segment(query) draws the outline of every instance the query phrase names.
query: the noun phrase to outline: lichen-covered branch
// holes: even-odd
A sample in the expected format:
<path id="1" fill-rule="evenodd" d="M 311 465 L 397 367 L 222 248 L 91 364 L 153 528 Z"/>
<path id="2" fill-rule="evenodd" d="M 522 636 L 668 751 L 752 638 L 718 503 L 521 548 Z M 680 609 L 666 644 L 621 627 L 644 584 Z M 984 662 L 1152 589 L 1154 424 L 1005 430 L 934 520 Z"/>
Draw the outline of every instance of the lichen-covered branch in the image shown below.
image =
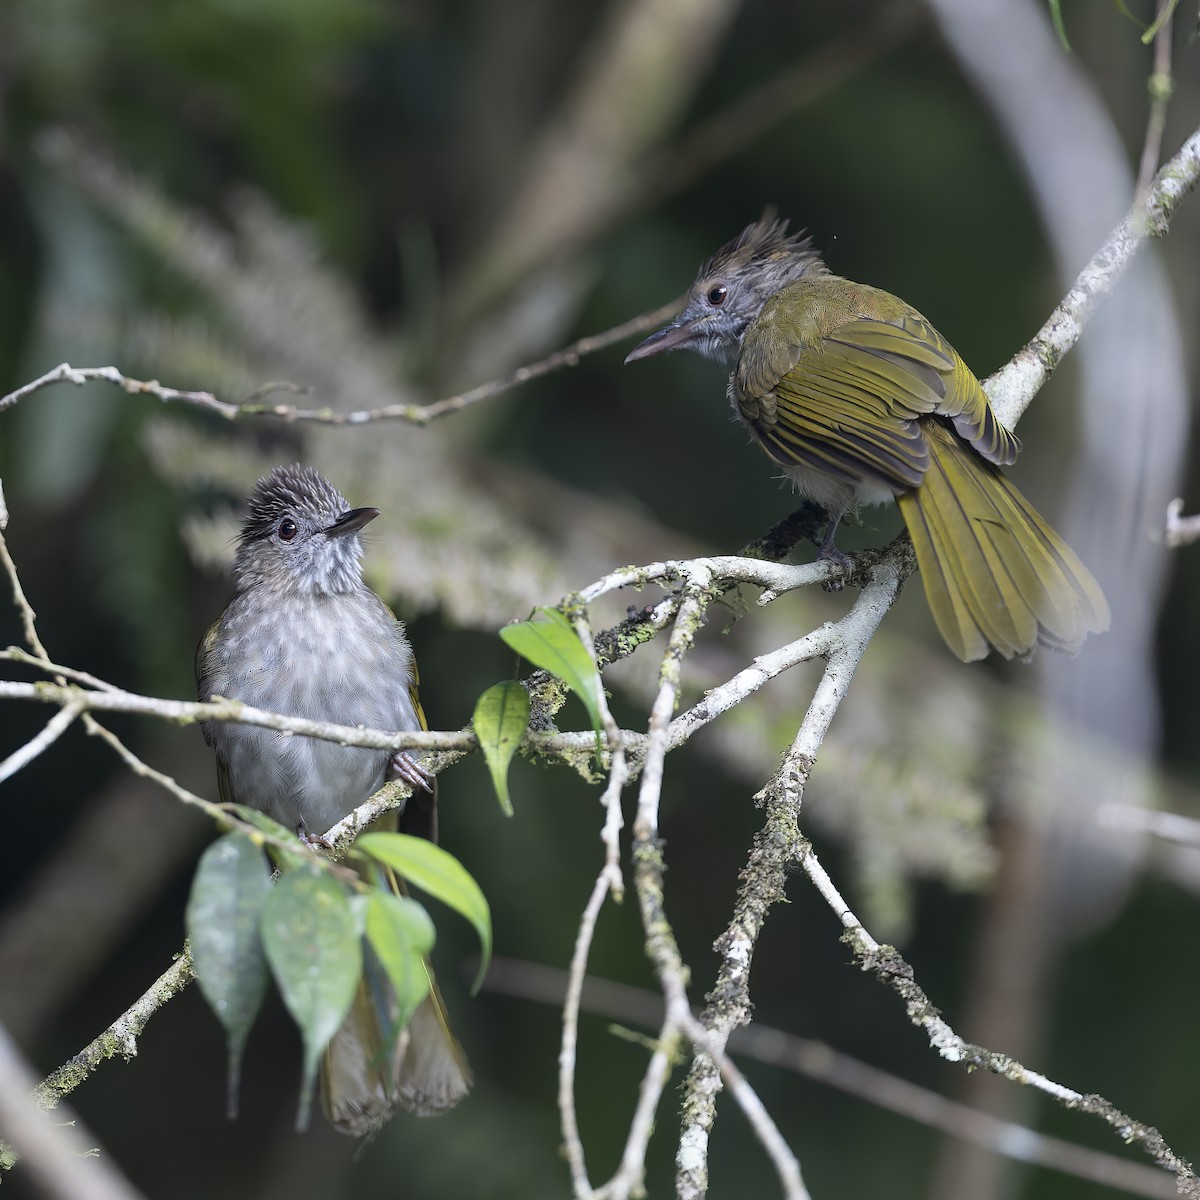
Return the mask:
<path id="1" fill-rule="evenodd" d="M 599 334 L 586 336 L 538 361 L 515 368 L 504 375 L 464 392 L 428 403 L 395 403 L 368 409 L 341 411 L 329 407 L 303 408 L 291 404 L 269 403 L 256 398 L 265 392 L 297 389 L 281 382 L 258 389 L 254 396 L 240 402 L 221 401 L 212 392 L 181 390 L 164 386 L 156 380 L 142 381 L 125 375 L 115 367 L 76 368 L 65 362 L 0 399 L 0 411 L 14 405 L 40 389 L 63 382 L 78 386 L 95 381 L 111 383 L 130 394 L 146 394 L 164 402 L 188 404 L 232 420 L 247 417 L 269 417 L 285 421 L 341 426 L 354 426 L 395 420 L 421 427 L 559 370 L 576 366 L 583 358 L 660 325 L 671 316 L 676 306 L 673 302 L 633 318 Z"/>
<path id="2" fill-rule="evenodd" d="M 984 387 L 1000 420 L 1011 428 L 1060 362 L 1079 339 L 1090 317 L 1113 291 L 1140 250 L 1151 237 L 1163 237 L 1180 204 L 1194 191 L 1200 179 L 1200 129 L 1187 139 L 1176 154 L 1161 168 L 1148 192 L 1138 199 L 1077 277 L 1074 284 L 1037 333 L 1005 366 L 984 381 Z"/>
<path id="3" fill-rule="evenodd" d="M 758 1022 L 732 1031 L 729 1053 L 797 1074 L 929 1127 L 1023 1163 L 1033 1164 L 1154 1200 L 1171 1200 L 1179 1195 L 1173 1177 L 1164 1170 L 1073 1143 L 995 1117 L 843 1053 L 822 1042 L 806 1038 Z M 659 992 L 589 975 L 583 982 L 582 1010 L 629 1026 L 658 1029 L 661 1025 L 664 1005 Z M 498 956 L 492 960 L 484 987 L 488 991 L 557 1007 L 563 1003 L 567 972 L 543 963 Z"/>
<path id="4" fill-rule="evenodd" d="M 1063 1107 L 1099 1117 L 1127 1144 L 1135 1144 L 1163 1168 L 1175 1174 L 1179 1196 L 1200 1200 L 1200 1184 L 1190 1163 L 1174 1152 L 1156 1128 L 1130 1117 L 1101 1095 L 1082 1093 L 1030 1069 L 1007 1054 L 967 1042 L 945 1020 L 916 980 L 913 970 L 893 946 L 881 945 L 871 936 L 838 891 L 809 844 L 802 845 L 798 862 L 844 926 L 843 939 L 851 948 L 858 965 L 892 988 L 904 1003 L 909 1020 L 925 1032 L 932 1047 L 948 1062 L 963 1064 L 969 1071 L 980 1067 L 1020 1085 L 1030 1086 L 1056 1100 Z"/>
<path id="5" fill-rule="evenodd" d="M 142 1200 L 142 1194 L 108 1162 L 101 1159 L 89 1132 L 80 1126 L 72 1114 L 69 1119 L 49 1120 L 29 1098 L 33 1076 L 6 1030 L 0 1027 L 0 1126 L 7 1140 L 0 1141 L 0 1172 L 20 1163 L 35 1182 L 35 1191 L 49 1200 Z"/>
<path id="6" fill-rule="evenodd" d="M 137 1040 L 154 1013 L 181 992 L 194 979 L 190 957 L 186 947 L 175 961 L 132 1006 L 82 1050 L 53 1072 L 34 1089 L 34 1097 L 38 1105 L 45 1110 L 53 1109 L 60 1100 L 71 1093 L 103 1062 L 118 1056 L 126 1060 L 137 1055 Z"/>
<path id="7" fill-rule="evenodd" d="M 732 921 L 714 946 L 721 957 L 714 986 L 708 994 L 702 1021 L 713 1044 L 723 1050 L 733 1030 L 750 1022 L 749 975 L 756 944 L 770 907 L 783 898 L 786 874 L 808 842 L 800 834 L 799 815 L 804 788 L 819 748 L 867 645 L 913 566 L 905 543 L 898 543 L 874 570 L 873 577 L 847 615 L 828 629 L 825 647 L 826 667 L 791 747 L 773 781 L 759 794 L 767 809 L 767 822 L 755 840 L 741 880 Z M 716 1099 L 721 1087 L 721 1076 L 713 1056 L 703 1051 L 695 1055 L 684 1090 L 681 1133 L 676 1162 L 676 1185 L 678 1200 L 698 1200 L 707 1194 L 708 1141 L 716 1117 Z"/>

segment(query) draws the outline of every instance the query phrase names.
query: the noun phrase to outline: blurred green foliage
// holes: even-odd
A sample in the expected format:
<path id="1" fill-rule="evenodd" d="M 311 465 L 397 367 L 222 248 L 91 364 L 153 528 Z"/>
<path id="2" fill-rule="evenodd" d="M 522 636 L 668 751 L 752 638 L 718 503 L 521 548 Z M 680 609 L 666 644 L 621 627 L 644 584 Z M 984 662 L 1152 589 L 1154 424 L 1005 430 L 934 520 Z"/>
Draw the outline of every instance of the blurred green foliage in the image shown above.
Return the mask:
<path id="1" fill-rule="evenodd" d="M 0 392 L 66 359 L 238 397 L 278 367 L 253 319 L 233 304 L 233 268 L 206 280 L 186 254 L 221 246 L 253 291 L 272 252 L 317 290 L 341 287 L 373 362 L 430 400 L 678 295 L 701 260 L 770 202 L 813 231 L 837 272 L 897 291 L 930 315 L 980 373 L 1001 364 L 1041 321 L 1058 294 L 1024 184 L 996 130 L 930 28 L 918 22 L 907 35 L 649 211 L 635 206 L 569 254 L 529 333 L 521 282 L 475 324 L 459 322 L 452 299 L 594 48 L 610 9 L 595 3 L 339 0 L 5 0 L 0 22 Z M 388 473 L 389 455 L 447 453 L 529 540 L 531 563 L 569 562 L 572 588 L 620 564 L 604 535 L 627 521 L 622 547 L 648 561 L 702 547 L 730 553 L 782 516 L 791 501 L 727 414 L 719 370 L 698 361 L 627 373 L 613 349 L 425 433 L 398 424 L 324 434 L 260 421 L 235 427 L 98 385 L 42 392 L 0 415 L 0 473 L 12 518 L 8 538 L 53 656 L 138 691 L 190 696 L 192 645 L 225 596 L 220 572 L 188 555 L 187 524 L 227 512 L 237 490 L 226 479 L 164 468 L 163 419 L 213 439 L 206 463 L 345 454 L 344 472 L 374 444 L 373 477 L 400 495 L 384 519 L 405 527 L 407 466 Z M 471 935 L 438 911 L 439 969 L 480 1084 L 466 1105 L 435 1122 L 398 1119 L 353 1167 L 353 1146 L 324 1129 L 290 1133 L 298 1051 L 282 1013 L 267 1011 L 248 1052 L 240 1123 L 223 1122 L 221 1034 L 193 994 L 155 1017 L 133 1062 L 103 1068 L 74 1099 L 116 1162 L 150 1197 L 551 1197 L 567 1193 L 554 1106 L 559 1023 L 555 1008 L 487 993 L 467 999 Z M 1048 985 L 1036 1066 L 1156 1122 L 1181 1153 L 1200 1155 L 1195 1115 L 1195 866 L 1190 892 L 1150 876 L 1108 926 L 1073 945 Z M 496 953 L 564 966 L 601 854 L 597 791 L 566 771 L 512 765 L 513 821 L 498 812 L 483 762 L 472 759 L 443 778 L 443 840 L 482 884 L 495 911 Z M 962 1081 L 923 1046 L 890 995 L 848 966 L 829 910 L 798 880 L 770 920 L 753 969 L 757 1016 L 949 1093 Z M 701 999 L 758 815 L 752 775 L 721 749 L 672 759 L 663 808 L 671 911 Z M 938 1135 L 776 1068 L 746 1067 L 800 1158 L 815 1197 L 926 1197 Z M 130 909 L 101 962 L 22 1041 L 31 1058 L 48 1069 L 83 1045 L 149 985 L 178 946 L 197 831 L 180 864 Z M 685 124 L 719 112 L 754 85 L 879 18 L 876 4 L 787 5 L 758 0 L 742 6 L 699 81 Z M 435 728 L 464 724 L 478 694 L 514 668 L 490 621 L 449 617 L 417 568 L 368 545 L 368 561 L 387 571 L 421 659 L 424 704 Z M 2 787 L 13 846 L 0 886 L 14 904 L 122 772 L 79 732 Z M 594 1179 L 616 1165 L 646 1054 L 588 1015 L 581 1034 L 579 1111 Z M 952 1022 L 962 1013 L 982 899 L 930 882 L 911 885 L 911 962 Z M 1183 552 L 1164 622 L 1166 764 L 1194 775 L 1200 554 Z M 1099 86 L 1136 153 L 1149 62 L 1115 9 L 1080 22 L 1065 8 L 1075 56 Z M 47 136 L 60 129 L 166 201 L 169 217 L 123 214 L 46 153 Z M 713 1196 L 774 1195 L 773 1175 L 732 1103 L 725 1099 L 713 1150 Z M 650 986 L 634 904 L 604 911 L 591 966 L 595 974 Z M 197 731 L 115 725 L 156 764 L 213 793 Z M 1022 427 L 1048 508 L 1060 480 L 1048 408 L 1067 403 L 1069 369 Z M 1195 329 L 1197 216 L 1189 211 L 1165 243 L 1179 274 L 1184 327 Z M 675 1092 L 667 1091 L 651 1156 L 648 1195 L 669 1195 Z M 1165 144 L 1172 149 L 1199 111 L 1193 52 L 1180 47 L 1180 81 Z M 818 846 L 835 878 L 863 878 L 845 824 L 832 819 Z M 1097 1186 L 1033 1170 L 1016 1181 L 1021 1197 L 1097 1197 Z M 788 693 L 759 753 L 761 784 L 803 711 Z M 1045 1120 L 1059 1134 L 1116 1152 L 1105 1131 L 1056 1111 Z M 903 601 L 890 625 L 921 637 L 929 627 L 919 601 Z M 12 742 L 37 728 L 39 713 L 5 707 Z M 65 911 L 83 921 L 97 885 L 84 874 Z M 415 517 L 455 570 L 456 529 L 436 530 Z M 894 519 L 870 512 L 859 541 L 877 545 Z M 289 283 L 261 296 L 283 325 Z M 0 605 L 0 644 L 21 636 L 7 604 Z M 270 206 L 257 227 L 243 218 L 247 193 Z M 369 476 L 337 481 L 372 501 Z M 358 363 L 327 363 L 330 389 Z M 616 696 L 619 718 L 639 711 L 630 697 Z M 704 653 L 725 653 L 715 627 Z"/>

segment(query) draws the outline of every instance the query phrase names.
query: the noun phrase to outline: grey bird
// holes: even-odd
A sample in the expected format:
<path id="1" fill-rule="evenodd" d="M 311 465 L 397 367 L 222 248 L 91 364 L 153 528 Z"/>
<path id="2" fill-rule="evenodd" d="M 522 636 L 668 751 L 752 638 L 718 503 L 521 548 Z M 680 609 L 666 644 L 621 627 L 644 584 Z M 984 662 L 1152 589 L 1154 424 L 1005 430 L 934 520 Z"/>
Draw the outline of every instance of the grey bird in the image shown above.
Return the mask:
<path id="1" fill-rule="evenodd" d="M 196 665 L 199 699 L 221 696 L 287 715 L 395 731 L 427 728 L 417 694 L 418 674 L 403 625 L 362 579 L 360 530 L 380 513 L 375 507 L 355 508 L 315 469 L 297 464 L 277 467 L 254 485 L 233 566 L 235 596 L 198 646 Z M 359 748 L 227 722 L 203 722 L 203 735 L 216 754 L 220 799 L 257 808 L 313 843 L 389 779 L 402 778 L 415 789 L 399 820 L 400 831 L 437 841 L 436 784 L 409 753 Z M 325 1111 L 336 1129 L 357 1136 L 373 1132 L 400 1107 L 420 1115 L 438 1114 L 460 1102 L 472 1084 L 465 1056 L 453 1034 L 431 972 L 431 989 L 386 1060 L 379 1058 L 389 1024 L 377 1008 L 379 997 L 362 982 L 354 1005 L 326 1052 L 320 1087 Z"/>

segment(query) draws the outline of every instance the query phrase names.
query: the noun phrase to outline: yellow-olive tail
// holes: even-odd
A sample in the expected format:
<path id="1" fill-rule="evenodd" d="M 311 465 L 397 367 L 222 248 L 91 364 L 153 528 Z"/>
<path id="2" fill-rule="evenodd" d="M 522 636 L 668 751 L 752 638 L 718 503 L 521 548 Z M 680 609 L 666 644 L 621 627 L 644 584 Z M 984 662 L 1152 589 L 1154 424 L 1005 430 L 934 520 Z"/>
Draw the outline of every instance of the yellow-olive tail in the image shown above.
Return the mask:
<path id="1" fill-rule="evenodd" d="M 1099 585 L 1068 546 L 999 470 L 979 457 L 942 424 L 929 421 L 926 430 L 932 461 L 920 487 L 899 496 L 897 501 L 913 542 L 928 602 L 939 629 L 952 651 L 963 661 L 982 659 L 992 647 L 1005 658 L 1028 658 L 1038 644 L 1075 654 L 1087 635 L 1109 628 L 1110 611 Z"/>

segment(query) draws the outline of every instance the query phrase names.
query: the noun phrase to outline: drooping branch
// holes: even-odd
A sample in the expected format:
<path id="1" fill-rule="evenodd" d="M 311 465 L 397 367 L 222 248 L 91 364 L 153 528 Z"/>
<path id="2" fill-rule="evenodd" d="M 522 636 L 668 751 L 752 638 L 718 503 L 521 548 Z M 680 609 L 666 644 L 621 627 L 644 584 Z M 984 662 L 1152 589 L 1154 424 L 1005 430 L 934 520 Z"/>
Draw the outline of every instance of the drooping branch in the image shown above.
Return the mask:
<path id="1" fill-rule="evenodd" d="M 751 1011 L 749 976 L 756 945 L 769 908 L 783 898 L 786 873 L 806 840 L 800 835 L 799 814 L 805 784 L 831 721 L 844 696 L 863 653 L 913 567 L 907 548 L 900 542 L 874 570 L 873 577 L 847 615 L 829 629 L 824 650 L 826 666 L 804 719 L 774 781 L 758 796 L 767 806 L 767 824 L 756 838 L 741 879 L 733 919 L 715 946 L 721 957 L 715 984 L 709 993 L 702 1020 L 713 1044 L 723 1049 L 734 1029 L 749 1023 Z M 676 1182 L 678 1200 L 699 1200 L 706 1195 L 708 1182 L 708 1141 L 715 1119 L 720 1080 L 716 1064 L 709 1052 L 696 1053 L 684 1090 Z"/>
<path id="2" fill-rule="evenodd" d="M 911 967 L 893 947 L 877 943 L 855 915 L 820 864 L 810 844 L 805 846 L 800 859 L 800 865 L 841 921 L 845 930 L 843 940 L 850 946 L 859 965 L 894 990 L 904 1003 L 908 1019 L 925 1032 L 933 1049 L 948 1062 L 961 1064 L 968 1070 L 983 1068 L 1018 1084 L 1034 1088 L 1058 1102 L 1062 1107 L 1096 1116 L 1106 1123 L 1126 1144 L 1136 1144 L 1160 1166 L 1174 1174 L 1179 1196 L 1200 1198 L 1200 1184 L 1190 1163 L 1169 1146 L 1156 1128 L 1132 1118 L 1101 1095 L 1082 1093 L 1028 1068 L 1009 1055 L 967 1042 L 946 1022 L 917 981 Z"/>
<path id="3" fill-rule="evenodd" d="M 727 1048 L 731 1054 L 795 1073 L 913 1121 L 980 1146 L 1001 1155 L 1156 1200 L 1167 1200 L 1179 1196 L 1173 1177 L 1164 1170 L 1088 1148 L 987 1114 L 815 1041 L 757 1022 L 732 1031 Z M 585 1011 L 629 1026 L 658 1029 L 663 1018 L 663 1001 L 659 992 L 589 975 L 582 982 L 580 1006 Z M 557 1007 L 562 1006 L 568 978 L 565 971 L 543 963 L 500 957 L 492 958 L 484 988 L 488 991 Z"/>

